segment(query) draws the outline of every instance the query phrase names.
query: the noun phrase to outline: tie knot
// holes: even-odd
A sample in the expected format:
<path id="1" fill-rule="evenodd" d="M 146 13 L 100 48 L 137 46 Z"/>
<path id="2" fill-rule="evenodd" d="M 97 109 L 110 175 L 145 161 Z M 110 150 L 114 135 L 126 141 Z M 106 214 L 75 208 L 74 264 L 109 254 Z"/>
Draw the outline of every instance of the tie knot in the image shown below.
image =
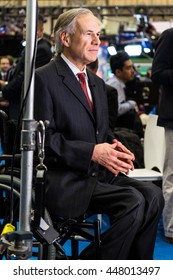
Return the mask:
<path id="1" fill-rule="evenodd" d="M 85 81 L 85 78 L 86 76 L 84 72 L 80 73 L 77 74 L 77 75 L 79 79 L 81 82 Z"/>

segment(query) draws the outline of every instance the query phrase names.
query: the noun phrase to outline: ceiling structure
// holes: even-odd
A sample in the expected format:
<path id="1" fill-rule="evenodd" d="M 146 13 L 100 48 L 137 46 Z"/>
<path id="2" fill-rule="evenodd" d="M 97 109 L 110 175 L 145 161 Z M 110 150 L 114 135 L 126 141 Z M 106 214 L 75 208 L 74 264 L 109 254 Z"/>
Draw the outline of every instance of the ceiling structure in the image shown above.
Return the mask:
<path id="1" fill-rule="evenodd" d="M 147 17 L 147 22 L 165 21 L 172 22 L 173 14 L 173 4 L 172 0 L 101 0 L 54 0 L 56 1 L 48 0 L 38 0 L 39 12 L 44 15 L 46 24 L 45 25 L 45 33 L 49 38 L 54 26 L 55 21 L 59 15 L 66 10 L 76 7 L 83 7 L 88 8 L 102 21 L 102 39 L 107 38 L 111 42 L 115 42 L 115 34 L 118 34 L 119 30 L 124 30 L 132 28 L 136 30 L 141 26 L 136 17 L 139 14 L 139 18 L 146 19 Z M 26 7 L 30 0 L 0 0 L 0 28 L 0 35 L 5 35 L 10 38 L 15 35 L 19 42 L 21 42 L 23 22 L 23 19 L 26 15 Z M 6 40 L 6 37 L 1 36 L 1 46 L 3 40 Z M 142 31 L 144 28 L 142 24 Z M 159 2 L 162 2 L 162 6 Z M 167 2 L 172 2 L 171 4 Z M 2 45 L 1 50 L 2 52 Z"/>
<path id="2" fill-rule="evenodd" d="M 164 0 L 160 1 L 147 0 L 143 1 L 137 0 L 126 1 L 121 0 L 117 1 L 111 0 L 64 0 L 50 1 L 52 0 L 47 1 L 41 0 L 43 1 L 38 1 L 38 5 L 41 13 L 45 15 L 45 16 L 49 16 L 56 17 L 64 11 L 64 10 L 76 7 L 80 7 L 82 6 L 91 9 L 94 13 L 102 18 L 107 17 L 131 17 L 137 13 L 146 15 L 150 18 L 157 18 L 157 20 L 163 20 L 161 19 L 167 20 L 172 19 L 173 15 L 173 5 L 171 5 L 169 0 L 165 1 Z M 25 14 L 26 7 L 27 1 L 17 0 L 13 0 L 9 1 L 1 0 L 0 3 L 0 17 L 9 16 L 21 16 Z M 144 2 L 144 5 L 140 4 Z M 162 5 L 159 3 L 162 2 Z"/>

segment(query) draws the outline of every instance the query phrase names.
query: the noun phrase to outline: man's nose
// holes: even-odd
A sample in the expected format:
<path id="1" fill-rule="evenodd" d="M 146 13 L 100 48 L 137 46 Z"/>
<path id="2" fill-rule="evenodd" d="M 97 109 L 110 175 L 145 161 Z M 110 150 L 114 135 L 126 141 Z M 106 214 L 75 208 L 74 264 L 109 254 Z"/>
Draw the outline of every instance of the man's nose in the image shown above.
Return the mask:
<path id="1" fill-rule="evenodd" d="M 100 39 L 97 34 L 93 34 L 92 37 L 93 42 L 94 40 L 94 44 L 96 42 L 98 44 L 100 44 Z"/>

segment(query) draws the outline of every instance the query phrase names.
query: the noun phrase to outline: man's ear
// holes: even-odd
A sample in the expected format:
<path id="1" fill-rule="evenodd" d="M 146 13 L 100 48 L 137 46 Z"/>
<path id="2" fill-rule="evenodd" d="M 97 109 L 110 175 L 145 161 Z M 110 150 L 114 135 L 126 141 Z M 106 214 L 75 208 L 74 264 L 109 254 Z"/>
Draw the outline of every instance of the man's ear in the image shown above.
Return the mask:
<path id="1" fill-rule="evenodd" d="M 115 74 L 115 75 L 119 77 L 120 76 L 122 71 L 120 69 L 116 69 Z"/>
<path id="2" fill-rule="evenodd" d="M 68 33 L 64 31 L 63 31 L 60 33 L 60 37 L 63 44 L 64 45 L 68 47 L 69 46 L 70 38 Z"/>

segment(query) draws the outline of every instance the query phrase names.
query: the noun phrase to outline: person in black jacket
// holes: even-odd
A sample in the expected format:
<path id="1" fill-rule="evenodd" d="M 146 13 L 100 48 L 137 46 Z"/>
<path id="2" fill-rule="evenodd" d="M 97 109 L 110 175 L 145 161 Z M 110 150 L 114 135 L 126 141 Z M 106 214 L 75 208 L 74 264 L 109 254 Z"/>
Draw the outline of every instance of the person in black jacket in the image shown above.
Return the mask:
<path id="1" fill-rule="evenodd" d="M 102 259 L 152 259 L 158 222 L 163 209 L 163 196 L 160 188 L 151 183 L 137 181 L 128 177 L 129 168 L 133 170 L 134 155 L 122 144 L 116 140 L 109 126 L 107 98 L 105 84 L 102 79 L 87 69 L 86 65 L 95 60 L 99 51 L 101 24 L 89 9 L 80 8 L 67 10 L 59 16 L 55 25 L 56 57 L 43 67 L 36 69 L 35 74 L 35 82 L 34 115 L 36 120 L 46 120 L 50 122 L 46 130 L 45 154 L 46 158 L 51 157 L 53 162 L 48 167 L 46 179 L 46 206 L 51 216 L 69 218 L 78 218 L 86 212 L 95 214 L 104 213 L 108 215 L 110 220 L 110 227 L 101 236 L 101 245 Z M 93 243 L 88 248 L 83 251 L 79 257 L 81 259 L 94 259 Z M 83 75 L 91 105 L 91 108 L 78 78 L 79 73 Z"/>
<path id="2" fill-rule="evenodd" d="M 107 84 L 105 84 L 106 88 L 108 104 L 109 120 L 109 125 L 112 130 L 115 128 L 118 115 L 118 95 L 117 90 L 113 87 Z M 97 74 L 98 68 L 98 57 L 96 60 L 88 64 L 87 63 L 87 68 L 96 74 Z"/>
<path id="3" fill-rule="evenodd" d="M 155 53 L 152 66 L 152 81 L 156 84 L 160 86 L 159 108 L 158 111 L 158 125 L 165 127 L 166 152 L 165 157 L 163 175 L 163 183 L 162 188 L 165 201 L 165 206 L 163 212 L 163 224 L 164 228 L 165 240 L 173 244 L 173 27 L 164 31 L 160 36 L 156 44 L 155 49 Z"/>
<path id="4" fill-rule="evenodd" d="M 18 120 L 18 119 L 20 112 L 21 105 L 22 99 L 21 97 L 23 96 L 22 92 L 24 79 L 25 61 L 25 50 L 23 50 L 21 54 L 15 67 L 16 68 L 13 68 L 9 74 L 8 85 L 5 81 L 0 81 L 2 93 L 2 97 L 9 102 L 9 119 L 12 120 Z M 37 68 L 46 64 L 51 60 L 52 56 L 51 50 L 50 47 L 51 47 L 48 43 L 46 39 L 43 38 L 44 24 L 44 19 L 42 15 L 39 15 L 38 19 L 37 36 L 38 39 L 36 57 L 35 64 L 35 68 Z M 23 24 L 23 39 L 26 39 L 26 17 Z"/>

